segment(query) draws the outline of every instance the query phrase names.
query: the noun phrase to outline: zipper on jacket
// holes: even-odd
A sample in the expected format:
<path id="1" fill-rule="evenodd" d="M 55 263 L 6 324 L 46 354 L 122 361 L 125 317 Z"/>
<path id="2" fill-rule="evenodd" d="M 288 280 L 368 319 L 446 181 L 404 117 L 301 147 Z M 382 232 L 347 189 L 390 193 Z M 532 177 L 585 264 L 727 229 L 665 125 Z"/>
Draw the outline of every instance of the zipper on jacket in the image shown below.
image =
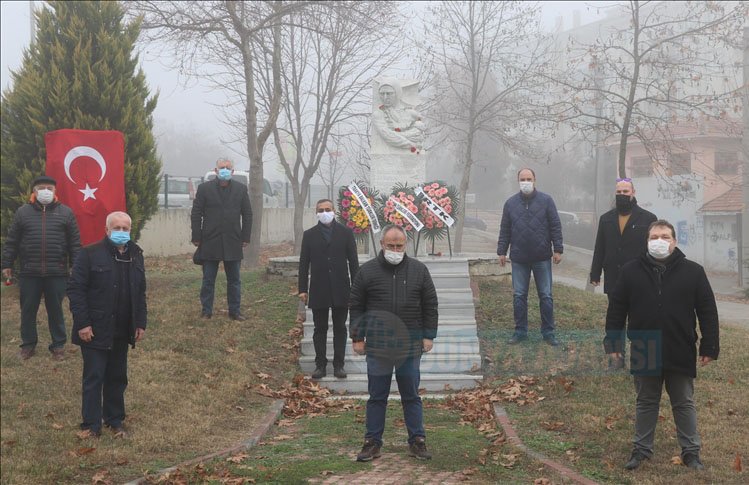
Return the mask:
<path id="1" fill-rule="evenodd" d="M 393 268 L 393 280 L 392 285 L 393 297 L 392 302 L 393 300 L 392 313 L 397 316 L 397 273 L 395 268 Z"/>
<path id="2" fill-rule="evenodd" d="M 41 272 L 42 276 L 45 276 L 46 270 L 46 206 L 42 204 L 42 237 L 41 260 Z"/>

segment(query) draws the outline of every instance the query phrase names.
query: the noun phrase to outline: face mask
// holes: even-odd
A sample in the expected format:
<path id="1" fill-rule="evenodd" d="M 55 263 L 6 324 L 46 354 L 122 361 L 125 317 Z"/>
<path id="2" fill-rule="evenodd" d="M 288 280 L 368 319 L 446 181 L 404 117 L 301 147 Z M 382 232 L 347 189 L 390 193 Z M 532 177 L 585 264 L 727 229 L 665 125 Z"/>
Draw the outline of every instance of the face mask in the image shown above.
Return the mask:
<path id="1" fill-rule="evenodd" d="M 531 181 L 520 181 L 519 184 L 520 190 L 523 194 L 527 195 L 533 192 L 534 187 L 533 186 L 533 182 Z"/>
<path id="2" fill-rule="evenodd" d="M 618 214 L 625 214 L 625 215 L 630 213 L 632 209 L 632 201 L 631 196 L 622 194 L 616 194 L 616 206 Z"/>
<path id="3" fill-rule="evenodd" d="M 393 265 L 398 265 L 403 259 L 405 252 L 398 252 L 385 249 L 384 252 L 384 256 L 387 262 Z"/>
<path id="4" fill-rule="evenodd" d="M 319 221 L 324 224 L 329 224 L 333 221 L 335 217 L 335 213 L 331 211 L 332 212 L 326 212 L 316 213 L 316 215 Z"/>
<path id="5" fill-rule="evenodd" d="M 125 244 L 130 241 L 130 233 L 127 231 L 115 231 L 113 230 L 109 236 L 110 241 L 117 246 L 121 246 Z"/>
<path id="6" fill-rule="evenodd" d="M 648 241 L 648 252 L 653 258 L 658 259 L 663 259 L 667 258 L 670 254 L 670 242 L 660 239 L 653 239 Z"/>
<path id="7" fill-rule="evenodd" d="M 39 189 L 36 194 L 36 200 L 38 201 L 43 205 L 47 205 L 53 201 L 54 197 L 54 191 L 47 189 Z"/>
<path id="8" fill-rule="evenodd" d="M 232 176 L 232 170 L 227 168 L 220 168 L 217 175 L 219 179 L 223 181 L 227 181 L 231 180 Z"/>

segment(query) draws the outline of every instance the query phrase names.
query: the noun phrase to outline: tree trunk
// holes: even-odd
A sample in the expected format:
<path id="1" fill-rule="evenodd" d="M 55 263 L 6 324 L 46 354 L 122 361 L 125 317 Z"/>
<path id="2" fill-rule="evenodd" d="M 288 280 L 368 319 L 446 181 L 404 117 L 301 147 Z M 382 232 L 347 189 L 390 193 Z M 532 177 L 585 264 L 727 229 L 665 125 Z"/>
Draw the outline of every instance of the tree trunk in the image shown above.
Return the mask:
<path id="1" fill-rule="evenodd" d="M 465 162 L 459 189 L 460 202 L 457 217 L 457 227 L 455 236 L 454 253 L 462 253 L 462 242 L 464 230 L 464 222 L 466 211 L 466 195 L 469 185 L 472 166 L 472 146 L 474 134 L 472 127 L 469 127 L 464 158 Z"/>
<path id="2" fill-rule="evenodd" d="M 639 1 L 633 1 L 633 15 L 632 19 L 633 25 L 633 70 L 624 118 L 622 126 L 618 158 L 618 169 L 619 177 L 623 178 L 626 177 L 626 157 L 628 138 L 634 104 L 634 100 L 639 79 L 639 72 L 641 59 L 639 53 L 639 36 L 640 32 L 639 13 Z"/>
<path id="3" fill-rule="evenodd" d="M 294 254 L 300 254 L 302 240 L 304 229 L 303 222 L 304 211 L 309 189 L 309 184 L 302 183 L 300 187 L 294 187 L 294 214 L 293 218 L 294 240 Z"/>

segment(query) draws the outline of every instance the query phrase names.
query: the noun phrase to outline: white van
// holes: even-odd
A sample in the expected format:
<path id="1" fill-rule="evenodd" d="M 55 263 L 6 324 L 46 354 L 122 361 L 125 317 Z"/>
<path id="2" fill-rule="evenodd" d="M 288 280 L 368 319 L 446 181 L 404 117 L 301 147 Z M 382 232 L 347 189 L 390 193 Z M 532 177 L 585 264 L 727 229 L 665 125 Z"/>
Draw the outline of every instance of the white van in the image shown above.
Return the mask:
<path id="1" fill-rule="evenodd" d="M 279 203 L 278 198 L 274 195 L 270 184 L 267 179 L 263 179 L 263 208 L 275 208 L 279 207 Z M 232 179 L 245 185 L 249 188 L 249 172 L 245 171 L 235 170 L 232 176 Z M 204 181 L 210 181 L 216 178 L 217 174 L 213 171 L 208 171 L 204 177 Z"/>
<path id="2" fill-rule="evenodd" d="M 158 199 L 159 207 L 165 207 L 168 202 L 168 208 L 187 208 L 191 207 L 195 195 L 195 191 L 199 181 L 199 177 L 186 177 L 170 176 L 165 180 L 163 175 L 160 180 Z M 165 197 L 165 185 L 168 185 L 168 197 Z"/>

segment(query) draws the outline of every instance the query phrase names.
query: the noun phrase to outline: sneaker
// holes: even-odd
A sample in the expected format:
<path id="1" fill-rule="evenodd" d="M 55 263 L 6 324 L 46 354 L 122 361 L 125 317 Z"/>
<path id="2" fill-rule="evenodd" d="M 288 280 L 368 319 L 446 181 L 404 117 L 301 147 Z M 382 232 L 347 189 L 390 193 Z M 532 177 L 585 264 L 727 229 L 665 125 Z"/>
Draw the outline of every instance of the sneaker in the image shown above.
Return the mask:
<path id="1" fill-rule="evenodd" d="M 232 320 L 237 321 L 246 321 L 246 316 L 245 318 L 242 314 L 236 313 L 238 314 L 229 314 L 229 318 Z"/>
<path id="2" fill-rule="evenodd" d="M 52 356 L 53 359 L 57 361 L 61 361 L 65 360 L 65 353 L 64 348 L 60 347 L 61 348 L 56 348 L 51 350 Z"/>
<path id="3" fill-rule="evenodd" d="M 624 466 L 625 469 L 630 470 L 635 470 L 641 465 L 643 461 L 649 459 L 646 455 L 637 450 L 634 450 L 631 455 L 629 460 Z"/>
<path id="4" fill-rule="evenodd" d="M 35 348 L 33 347 L 24 347 L 20 349 L 19 355 L 22 360 L 26 360 L 30 359 L 34 354 L 35 356 Z"/>
<path id="5" fill-rule="evenodd" d="M 508 341 L 507 343 L 511 345 L 517 344 L 523 341 L 527 340 L 527 335 L 526 335 L 515 333 Z"/>
<path id="6" fill-rule="evenodd" d="M 347 378 L 347 374 L 344 370 L 343 367 L 334 367 L 334 375 L 336 378 L 343 379 Z"/>
<path id="7" fill-rule="evenodd" d="M 551 346 L 555 347 L 560 345 L 560 343 L 553 334 L 543 337 L 544 342 Z"/>
<path id="8" fill-rule="evenodd" d="M 361 451 L 357 456 L 356 461 L 361 462 L 367 462 L 372 460 L 381 456 L 381 451 L 380 453 L 381 446 L 377 444 L 374 440 L 370 439 L 366 439 L 363 446 Z"/>
<path id="9" fill-rule="evenodd" d="M 432 458 L 432 454 L 427 450 L 425 442 L 425 438 L 421 437 L 417 437 L 413 443 L 409 445 L 409 456 L 414 457 L 421 460 L 428 460 Z"/>
<path id="10" fill-rule="evenodd" d="M 683 464 L 689 468 L 700 471 L 705 468 L 700 459 L 698 454 L 694 453 L 686 453 L 682 458 Z"/>
<path id="11" fill-rule="evenodd" d="M 313 379 L 320 379 L 326 376 L 327 372 L 326 371 L 326 367 L 324 366 L 317 366 L 315 370 L 311 375 L 312 380 Z"/>

